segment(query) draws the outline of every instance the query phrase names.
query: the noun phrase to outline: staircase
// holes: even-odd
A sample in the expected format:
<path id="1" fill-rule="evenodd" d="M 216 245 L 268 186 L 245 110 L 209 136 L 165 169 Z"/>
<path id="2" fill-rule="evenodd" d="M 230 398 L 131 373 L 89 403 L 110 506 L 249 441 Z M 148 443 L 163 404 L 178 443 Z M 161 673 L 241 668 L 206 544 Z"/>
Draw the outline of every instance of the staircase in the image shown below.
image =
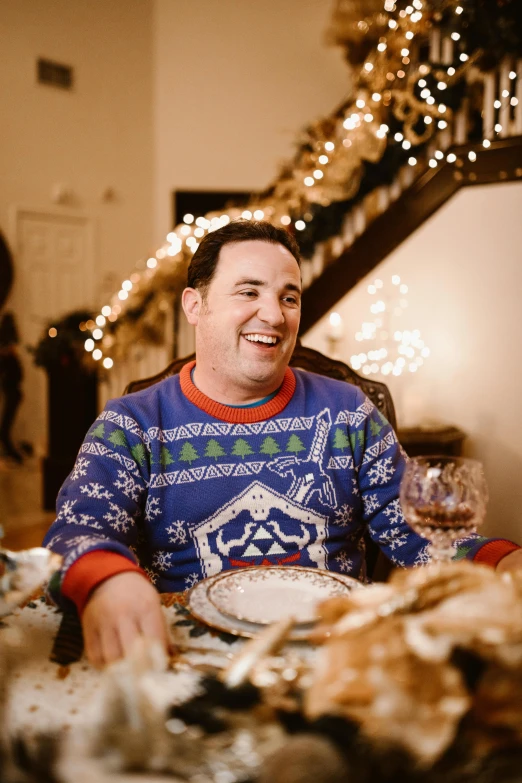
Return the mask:
<path id="1" fill-rule="evenodd" d="M 325 264 L 319 274 L 306 288 L 303 294 L 300 332 L 304 334 L 365 276 L 382 261 L 436 211 L 463 187 L 522 180 L 522 135 L 493 142 L 487 150 L 476 144 L 468 144 L 451 147 L 448 153 L 456 156 L 455 163 L 445 161 L 435 169 L 427 168 L 408 188 L 409 170 L 404 170 L 388 194 L 388 205 L 372 219 L 365 214 L 364 207 L 355 214 L 349 215 L 345 221 L 347 242 L 340 253 Z M 469 153 L 476 153 L 476 160 L 471 162 Z M 394 198 L 397 191 L 401 194 Z"/>
<path id="2" fill-rule="evenodd" d="M 304 334 L 332 308 L 351 289 L 456 193 L 463 187 L 522 180 L 522 60 L 515 63 L 506 59 L 496 72 L 486 74 L 470 71 L 469 83 L 482 89 L 483 103 L 480 127 L 474 122 L 467 104 L 455 118 L 452 126 L 438 133 L 427 146 L 422 158 L 417 157 L 415 164 L 402 166 L 391 186 L 378 188 L 346 214 L 340 234 L 316 247 L 313 258 L 303 263 L 303 282 L 304 286 L 300 332 Z M 516 102 L 514 106 L 504 104 L 503 109 L 495 112 L 495 105 L 513 77 L 516 73 Z"/>

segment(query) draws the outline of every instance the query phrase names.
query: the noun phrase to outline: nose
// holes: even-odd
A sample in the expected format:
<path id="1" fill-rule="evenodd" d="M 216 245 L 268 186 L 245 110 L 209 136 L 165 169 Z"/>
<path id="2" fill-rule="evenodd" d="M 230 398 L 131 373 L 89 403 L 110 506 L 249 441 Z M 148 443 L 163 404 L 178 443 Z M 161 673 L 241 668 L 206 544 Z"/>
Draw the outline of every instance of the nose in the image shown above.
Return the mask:
<path id="1" fill-rule="evenodd" d="M 284 323 L 285 319 L 281 303 L 277 296 L 267 295 L 259 299 L 258 317 L 265 323 L 273 327 L 276 327 Z"/>

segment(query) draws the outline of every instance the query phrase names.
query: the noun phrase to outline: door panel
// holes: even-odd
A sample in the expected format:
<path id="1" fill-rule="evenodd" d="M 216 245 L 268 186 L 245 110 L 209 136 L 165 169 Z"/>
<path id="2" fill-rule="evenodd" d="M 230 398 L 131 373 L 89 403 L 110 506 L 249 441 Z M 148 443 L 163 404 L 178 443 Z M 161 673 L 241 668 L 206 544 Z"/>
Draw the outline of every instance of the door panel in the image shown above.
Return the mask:
<path id="1" fill-rule="evenodd" d="M 18 415 L 15 427 L 15 438 L 30 441 L 39 455 L 45 454 L 47 450 L 47 385 L 45 372 L 35 367 L 28 346 L 36 345 L 47 325 L 76 309 L 93 309 L 93 284 L 92 225 L 88 218 L 26 210 L 18 210 L 16 216 L 16 236 L 15 279 L 13 294 L 13 308 L 16 313 L 23 347 L 21 353 L 24 366 L 24 399 Z M 74 400 L 72 400 L 69 415 L 74 415 Z"/>

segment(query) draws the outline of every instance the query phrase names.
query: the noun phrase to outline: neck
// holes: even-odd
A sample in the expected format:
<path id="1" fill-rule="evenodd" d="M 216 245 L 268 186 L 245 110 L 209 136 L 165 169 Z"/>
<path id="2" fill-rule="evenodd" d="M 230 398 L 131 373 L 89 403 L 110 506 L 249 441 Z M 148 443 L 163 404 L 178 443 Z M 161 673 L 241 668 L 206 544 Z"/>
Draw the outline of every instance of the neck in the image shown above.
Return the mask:
<path id="1" fill-rule="evenodd" d="M 290 367 L 286 369 L 282 385 L 277 394 L 267 402 L 255 407 L 234 407 L 234 403 L 228 404 L 219 402 L 209 397 L 203 392 L 199 390 L 191 379 L 191 372 L 195 365 L 193 361 L 184 365 L 180 372 L 180 384 L 181 390 L 188 401 L 211 416 L 225 422 L 240 423 L 256 423 L 278 415 L 282 412 L 293 396 L 296 386 L 296 378 Z"/>
<path id="2" fill-rule="evenodd" d="M 231 384 L 228 379 L 216 378 L 214 369 L 207 373 L 203 367 L 196 363 L 193 375 L 193 382 L 197 389 L 214 401 L 226 405 L 248 405 L 260 401 L 280 388 L 284 378 L 284 372 L 268 382 L 252 383 L 244 387 L 237 383 Z"/>

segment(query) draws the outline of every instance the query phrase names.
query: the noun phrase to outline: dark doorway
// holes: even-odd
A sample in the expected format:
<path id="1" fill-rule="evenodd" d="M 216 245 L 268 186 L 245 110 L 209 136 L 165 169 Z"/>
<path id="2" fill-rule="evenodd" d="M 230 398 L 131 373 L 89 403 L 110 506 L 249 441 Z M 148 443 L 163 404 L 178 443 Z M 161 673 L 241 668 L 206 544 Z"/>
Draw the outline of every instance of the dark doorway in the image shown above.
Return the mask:
<path id="1" fill-rule="evenodd" d="M 192 214 L 195 218 L 206 215 L 207 213 L 221 210 L 233 206 L 245 206 L 249 201 L 251 196 L 251 192 L 239 191 L 183 191 L 179 190 L 172 193 L 172 200 L 173 228 L 177 225 L 183 222 L 183 218 L 187 213 Z"/>

